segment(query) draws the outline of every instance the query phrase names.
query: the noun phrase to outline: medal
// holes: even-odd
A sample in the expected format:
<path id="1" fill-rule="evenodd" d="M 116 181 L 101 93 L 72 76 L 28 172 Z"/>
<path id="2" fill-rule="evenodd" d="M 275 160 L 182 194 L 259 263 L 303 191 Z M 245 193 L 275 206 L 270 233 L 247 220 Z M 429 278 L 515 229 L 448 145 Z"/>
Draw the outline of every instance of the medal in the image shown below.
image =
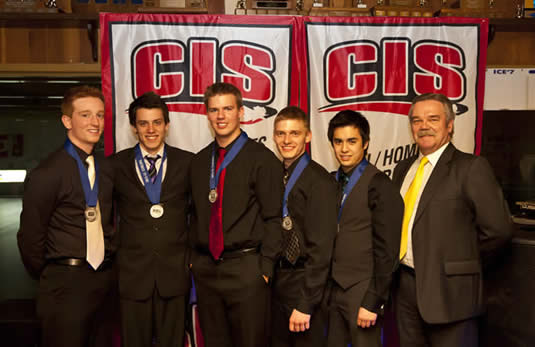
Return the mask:
<path id="1" fill-rule="evenodd" d="M 164 209 L 162 205 L 160 204 L 155 204 L 153 205 L 152 205 L 149 212 L 150 212 L 151 217 L 156 219 L 162 217 L 164 213 Z"/>
<path id="2" fill-rule="evenodd" d="M 154 182 L 151 181 L 139 144 L 135 145 L 135 161 L 140 174 L 142 179 L 146 194 L 152 204 L 149 210 L 149 213 L 152 218 L 161 218 L 164 213 L 164 208 L 160 203 L 160 199 L 163 176 L 163 166 L 166 159 L 166 147 L 164 146 L 163 154 L 160 168 L 157 172 L 156 177 Z"/>
<path id="3" fill-rule="evenodd" d="M 92 222 L 96 221 L 97 217 L 97 212 L 95 207 L 93 207 L 87 206 L 84 212 L 85 218 L 88 222 Z"/>
<path id="4" fill-rule="evenodd" d="M 288 231 L 292 230 L 293 226 L 293 223 L 291 218 L 289 217 L 291 216 L 285 216 L 282 220 L 282 225 L 283 229 L 287 230 Z"/>
<path id="5" fill-rule="evenodd" d="M 289 231 L 293 229 L 293 221 L 289 215 L 288 202 L 288 197 L 290 192 L 294 186 L 300 176 L 311 160 L 309 155 L 305 152 L 301 157 L 295 168 L 289 178 L 286 184 L 283 198 L 282 203 L 282 221 L 281 225 L 284 230 Z"/>
<path id="6" fill-rule="evenodd" d="M 242 130 L 241 133 L 232 147 L 224 157 L 224 158 L 220 165 L 216 171 L 216 162 L 215 157 L 216 147 L 216 143 L 214 140 L 211 159 L 210 172 L 210 178 L 209 185 L 210 191 L 208 197 L 209 202 L 213 204 L 218 198 L 217 189 L 219 182 L 219 178 L 222 172 L 233 160 L 241 150 L 247 141 L 249 136 Z"/>
<path id="7" fill-rule="evenodd" d="M 208 201 L 209 199 L 210 203 L 214 203 L 217 200 L 218 196 L 216 189 L 211 189 L 208 196 Z"/>

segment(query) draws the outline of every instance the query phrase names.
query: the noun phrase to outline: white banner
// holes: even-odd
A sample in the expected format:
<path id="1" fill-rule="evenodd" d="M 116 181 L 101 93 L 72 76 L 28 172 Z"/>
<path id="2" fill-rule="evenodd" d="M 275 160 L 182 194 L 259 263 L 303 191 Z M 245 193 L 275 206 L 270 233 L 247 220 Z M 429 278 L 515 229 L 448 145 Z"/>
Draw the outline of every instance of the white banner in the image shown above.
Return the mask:
<path id="1" fill-rule="evenodd" d="M 297 100 L 297 81 L 292 95 L 292 73 L 297 74 L 297 68 L 292 65 L 292 33 L 293 17 L 276 18 L 276 25 L 269 24 L 274 20 L 266 17 L 239 20 L 232 16 L 188 16 L 107 14 L 101 16 L 103 59 L 103 89 L 109 98 L 107 116 L 112 116 L 113 132 L 106 132 L 106 154 L 133 146 L 137 142 L 128 120 L 127 110 L 130 103 L 137 97 L 148 91 L 154 91 L 162 97 L 169 107 L 171 120 L 167 142 L 171 145 L 196 153 L 214 139 L 204 112 L 203 94 L 207 86 L 222 81 L 234 84 L 242 91 L 245 111 L 242 127 L 250 137 L 273 149 L 272 133 L 273 120 L 278 110 Z"/>
<path id="2" fill-rule="evenodd" d="M 335 19 L 311 18 L 305 20 L 308 67 L 308 106 L 313 134 L 312 157 L 331 171 L 337 169 L 338 165 L 327 137 L 328 122 L 339 110 L 350 109 L 362 112 L 370 123 L 371 133 L 368 153 L 370 162 L 390 175 L 397 162 L 414 154 L 417 150 L 411 136 L 407 114 L 412 100 L 416 95 L 431 92 L 446 94 L 453 102 L 456 113 L 454 143 L 461 151 L 478 153 L 476 129 L 480 123 L 484 74 L 484 63 L 486 39 L 481 38 L 481 20 L 447 19 L 355 18 Z"/>

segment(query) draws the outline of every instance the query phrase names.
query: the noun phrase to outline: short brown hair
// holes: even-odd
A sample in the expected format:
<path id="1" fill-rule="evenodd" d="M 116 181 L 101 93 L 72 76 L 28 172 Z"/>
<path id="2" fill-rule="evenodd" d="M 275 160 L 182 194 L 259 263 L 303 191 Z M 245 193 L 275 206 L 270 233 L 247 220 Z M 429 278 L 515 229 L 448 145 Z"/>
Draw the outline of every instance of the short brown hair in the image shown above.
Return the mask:
<path id="1" fill-rule="evenodd" d="M 97 88 L 84 85 L 70 88 L 65 92 L 63 100 L 61 106 L 61 110 L 63 115 L 72 116 L 73 110 L 73 105 L 74 101 L 80 98 L 88 97 L 92 97 L 99 98 L 104 104 L 105 102 L 104 97 L 101 91 Z"/>
<path id="2" fill-rule="evenodd" d="M 222 82 L 218 82 L 211 85 L 207 88 L 204 94 L 204 103 L 206 108 L 208 108 L 208 102 L 211 97 L 218 95 L 226 95 L 231 94 L 235 96 L 238 109 L 239 107 L 240 109 L 243 105 L 242 95 L 239 89 L 235 86 L 229 83 Z"/>
<path id="3" fill-rule="evenodd" d="M 280 111 L 279 112 L 275 118 L 274 123 L 275 124 L 280 121 L 285 120 L 300 120 L 304 122 L 305 127 L 309 132 L 310 130 L 309 120 L 305 112 L 300 108 L 296 106 L 289 106 L 284 108 Z"/>

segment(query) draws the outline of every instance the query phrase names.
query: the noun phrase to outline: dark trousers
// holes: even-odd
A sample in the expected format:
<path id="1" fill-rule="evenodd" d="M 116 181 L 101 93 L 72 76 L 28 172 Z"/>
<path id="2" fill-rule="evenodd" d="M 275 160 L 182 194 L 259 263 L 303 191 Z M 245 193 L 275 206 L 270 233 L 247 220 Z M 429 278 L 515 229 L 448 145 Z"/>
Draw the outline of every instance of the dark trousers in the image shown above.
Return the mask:
<path id="1" fill-rule="evenodd" d="M 398 289 L 395 292 L 395 303 L 396 317 L 400 339 L 400 347 L 478 347 L 478 319 L 474 318 L 452 323 L 442 324 L 429 324 L 425 322 L 420 314 L 417 304 L 416 293 L 416 284 L 414 271 L 402 265 L 400 269 Z"/>
<path id="2" fill-rule="evenodd" d="M 350 343 L 355 347 L 381 347 L 381 330 L 383 318 L 381 314 L 379 314 L 375 325 L 368 328 L 362 328 L 357 325 L 357 318 L 359 309 L 365 293 L 369 285 L 369 280 L 365 280 L 345 290 L 335 283 L 332 283 L 332 286 L 328 308 L 329 325 L 328 330 L 328 340 L 327 345 L 330 347 L 346 347 Z"/>
<path id="3" fill-rule="evenodd" d="M 115 325 L 113 321 L 116 316 L 113 309 L 117 306 L 113 302 L 117 298 L 115 270 L 110 267 L 104 270 L 95 271 L 87 266 L 78 267 L 53 264 L 49 264 L 44 269 L 40 277 L 37 304 L 37 313 L 41 321 L 42 333 L 42 347 L 103 347 L 112 346 L 112 336 Z"/>
<path id="4" fill-rule="evenodd" d="M 153 295 L 145 300 L 132 300 L 125 298 L 121 298 L 121 309 L 122 339 L 124 347 L 147 347 L 152 346 L 153 338 L 154 337 L 159 347 L 179 347 L 184 346 L 186 301 L 186 296 L 161 297 L 157 289 L 158 288 L 154 288 Z"/>
<path id="5" fill-rule="evenodd" d="M 272 318 L 271 334 L 272 340 L 271 347 L 321 347 L 326 346 L 326 337 L 324 333 L 326 326 L 326 314 L 321 310 L 320 305 L 311 313 L 310 328 L 303 332 L 293 332 L 289 330 L 289 319 L 299 300 L 303 298 L 303 289 L 305 285 L 304 269 L 277 269 L 273 283 L 273 292 L 271 316 Z"/>
<path id="6" fill-rule="evenodd" d="M 270 288 L 263 279 L 260 267 L 260 257 L 258 253 L 244 254 L 243 256 L 222 261 L 217 263 L 208 255 L 194 253 L 192 257 L 192 272 L 194 277 L 199 313 L 200 323 L 206 347 L 258 347 L 267 346 L 268 338 L 267 333 L 270 293 Z"/>

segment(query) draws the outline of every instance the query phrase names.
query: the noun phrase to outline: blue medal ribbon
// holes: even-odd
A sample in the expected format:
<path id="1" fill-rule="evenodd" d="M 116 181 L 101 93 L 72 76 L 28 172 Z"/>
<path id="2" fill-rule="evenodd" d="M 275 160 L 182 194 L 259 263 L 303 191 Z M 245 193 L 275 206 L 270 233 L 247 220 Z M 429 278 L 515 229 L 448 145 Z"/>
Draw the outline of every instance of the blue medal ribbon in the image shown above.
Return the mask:
<path id="1" fill-rule="evenodd" d="M 163 173 L 163 164 L 166 158 L 166 150 L 164 144 L 164 150 L 161 164 L 156 176 L 154 183 L 151 182 L 148 171 L 146 167 L 145 161 L 142 155 L 139 143 L 135 147 L 135 158 L 136 164 L 140 172 L 147 196 L 153 205 L 159 204 L 160 200 L 161 188 Z"/>
<path id="2" fill-rule="evenodd" d="M 248 140 L 248 136 L 243 130 L 240 135 L 232 147 L 229 151 L 225 156 L 217 172 L 215 172 L 215 161 L 216 143 L 214 140 L 211 162 L 210 187 L 211 190 L 215 190 L 217 188 L 221 172 L 227 167 L 241 150 L 247 141 Z"/>
<path id="3" fill-rule="evenodd" d="M 341 217 L 344 206 L 347 198 L 358 181 L 362 175 L 363 172 L 368 165 L 368 161 L 365 159 L 363 159 L 356 168 L 352 174 L 347 184 L 344 189 L 338 216 L 338 222 L 340 222 Z M 336 180 L 339 181 L 341 167 L 336 174 Z"/>
<path id="4" fill-rule="evenodd" d="M 87 169 L 81 160 L 74 146 L 68 137 L 64 144 L 64 148 L 69 155 L 74 158 L 77 164 L 85 197 L 86 205 L 90 207 L 94 207 L 97 205 L 98 195 L 98 183 L 99 177 L 98 170 L 98 165 L 96 160 L 94 160 L 95 166 L 95 179 L 94 184 L 92 189 L 91 187 Z"/>
<path id="5" fill-rule="evenodd" d="M 291 175 L 286 185 L 283 199 L 282 204 L 283 211 L 282 214 L 283 219 L 289 215 L 287 203 L 288 197 L 290 192 L 298 179 L 304 170 L 309 164 L 311 159 L 306 151 L 299 161 Z"/>

